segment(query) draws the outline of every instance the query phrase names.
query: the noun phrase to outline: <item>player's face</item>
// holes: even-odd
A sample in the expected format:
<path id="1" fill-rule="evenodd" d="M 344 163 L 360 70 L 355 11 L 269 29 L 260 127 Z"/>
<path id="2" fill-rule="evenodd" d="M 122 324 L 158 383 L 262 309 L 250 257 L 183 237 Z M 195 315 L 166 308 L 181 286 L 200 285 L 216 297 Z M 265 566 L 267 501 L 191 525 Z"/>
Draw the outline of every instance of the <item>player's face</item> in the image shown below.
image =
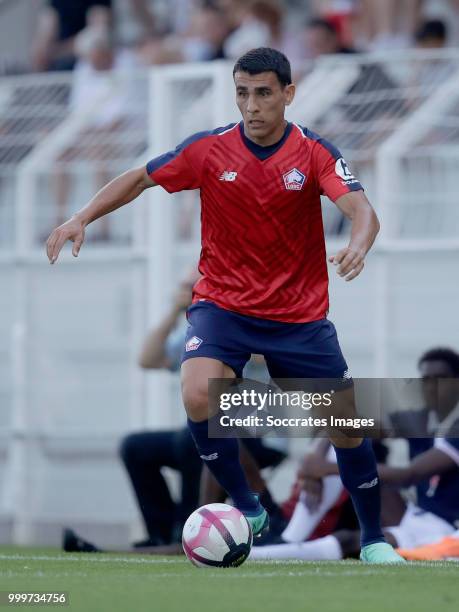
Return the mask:
<path id="1" fill-rule="evenodd" d="M 274 72 L 266 72 L 255 75 L 251 75 L 245 72 L 236 72 L 234 76 L 236 91 L 236 101 L 244 121 L 244 130 L 247 137 L 256 143 L 265 146 L 276 143 L 282 137 L 285 127 L 284 115 L 286 106 L 290 104 L 293 99 L 295 91 L 295 85 L 282 86 Z"/>

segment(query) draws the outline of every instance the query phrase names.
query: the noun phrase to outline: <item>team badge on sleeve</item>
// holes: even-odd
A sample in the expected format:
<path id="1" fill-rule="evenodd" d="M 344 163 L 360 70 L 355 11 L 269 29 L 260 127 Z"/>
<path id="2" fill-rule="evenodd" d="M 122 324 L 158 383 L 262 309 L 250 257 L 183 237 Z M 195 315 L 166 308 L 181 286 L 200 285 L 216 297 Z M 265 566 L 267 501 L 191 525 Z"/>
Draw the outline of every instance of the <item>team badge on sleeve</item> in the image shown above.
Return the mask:
<path id="1" fill-rule="evenodd" d="M 357 180 L 350 170 L 346 162 L 343 158 L 339 158 L 336 162 L 335 167 L 335 171 L 338 176 L 343 179 L 343 184 L 349 184 L 353 183 L 358 182 Z"/>
<path id="2" fill-rule="evenodd" d="M 293 169 L 284 174 L 283 177 L 285 188 L 288 190 L 302 190 L 303 186 L 306 179 L 306 176 L 296 168 Z"/>
<path id="3" fill-rule="evenodd" d="M 185 350 L 187 352 L 197 350 L 202 343 L 203 341 L 202 339 L 196 336 L 191 337 L 186 343 Z"/>

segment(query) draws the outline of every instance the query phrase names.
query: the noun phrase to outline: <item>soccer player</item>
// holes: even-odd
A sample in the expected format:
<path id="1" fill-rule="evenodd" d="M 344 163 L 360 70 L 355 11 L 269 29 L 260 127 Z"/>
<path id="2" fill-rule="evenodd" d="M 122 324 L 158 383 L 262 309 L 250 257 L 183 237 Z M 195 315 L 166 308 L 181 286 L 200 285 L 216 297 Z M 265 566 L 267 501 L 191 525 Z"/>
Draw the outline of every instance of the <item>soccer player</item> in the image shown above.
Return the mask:
<path id="1" fill-rule="evenodd" d="M 200 188 L 202 216 L 202 248 L 199 269 L 202 277 L 194 287 L 192 306 L 188 310 L 189 327 L 181 369 L 183 398 L 189 426 L 201 458 L 246 517 L 255 536 L 267 528 L 268 514 L 249 488 L 238 459 L 238 446 L 236 438 L 209 438 L 208 380 L 239 377 L 251 353 L 264 355 L 271 377 L 349 379 L 348 367 L 340 349 L 335 329 L 328 319 L 328 279 L 320 197 L 324 192 L 352 222 L 350 244 L 329 259 L 343 279 L 349 281 L 361 274 L 365 258 L 379 230 L 379 222 L 357 179 L 353 176 L 338 150 L 311 130 L 285 120 L 284 115 L 295 94 L 289 61 L 281 52 L 268 48 L 257 48 L 238 59 L 233 70 L 237 104 L 243 121 L 191 136 L 177 148 L 119 176 L 103 188 L 83 209 L 51 233 L 46 245 L 50 263 L 55 263 L 66 240 L 74 242 L 72 253 L 77 257 L 84 239 L 85 226 L 135 199 L 147 188 L 158 185 L 170 192 Z M 404 561 L 385 540 L 380 525 L 380 493 L 375 459 L 369 440 L 332 437 L 342 480 L 352 498 L 362 531 L 361 560 L 371 563 L 396 563 Z"/>

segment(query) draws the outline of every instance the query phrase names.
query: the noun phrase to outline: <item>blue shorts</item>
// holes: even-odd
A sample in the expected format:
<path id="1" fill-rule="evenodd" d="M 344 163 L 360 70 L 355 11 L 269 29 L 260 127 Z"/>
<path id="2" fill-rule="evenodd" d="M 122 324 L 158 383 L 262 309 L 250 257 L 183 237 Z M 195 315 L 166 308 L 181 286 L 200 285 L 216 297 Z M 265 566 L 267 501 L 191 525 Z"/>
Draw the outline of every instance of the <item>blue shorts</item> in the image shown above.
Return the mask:
<path id="1" fill-rule="evenodd" d="M 252 354 L 259 354 L 264 356 L 271 378 L 310 378 L 349 379 L 348 367 L 340 348 L 335 328 L 332 322 L 327 319 L 304 323 L 287 323 L 247 316 L 223 309 L 208 301 L 194 303 L 187 311 L 189 326 L 187 332 L 182 362 L 195 357 L 208 357 L 216 359 L 230 366 L 238 378 L 242 378 L 243 369 Z"/>

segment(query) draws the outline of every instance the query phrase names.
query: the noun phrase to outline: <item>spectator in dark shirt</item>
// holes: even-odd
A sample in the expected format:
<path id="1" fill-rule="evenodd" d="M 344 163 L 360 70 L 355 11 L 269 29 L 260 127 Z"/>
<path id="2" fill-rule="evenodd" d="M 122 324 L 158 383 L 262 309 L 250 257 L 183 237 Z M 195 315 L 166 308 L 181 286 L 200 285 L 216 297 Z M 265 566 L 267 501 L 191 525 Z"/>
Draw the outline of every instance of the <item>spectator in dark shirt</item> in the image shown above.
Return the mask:
<path id="1" fill-rule="evenodd" d="M 76 60 L 74 47 L 76 35 L 88 25 L 109 29 L 110 28 L 112 0 L 48 0 L 47 4 L 39 17 L 39 21 L 35 40 L 33 44 L 32 61 L 33 68 L 38 71 L 55 70 L 69 70 L 73 68 Z"/>

